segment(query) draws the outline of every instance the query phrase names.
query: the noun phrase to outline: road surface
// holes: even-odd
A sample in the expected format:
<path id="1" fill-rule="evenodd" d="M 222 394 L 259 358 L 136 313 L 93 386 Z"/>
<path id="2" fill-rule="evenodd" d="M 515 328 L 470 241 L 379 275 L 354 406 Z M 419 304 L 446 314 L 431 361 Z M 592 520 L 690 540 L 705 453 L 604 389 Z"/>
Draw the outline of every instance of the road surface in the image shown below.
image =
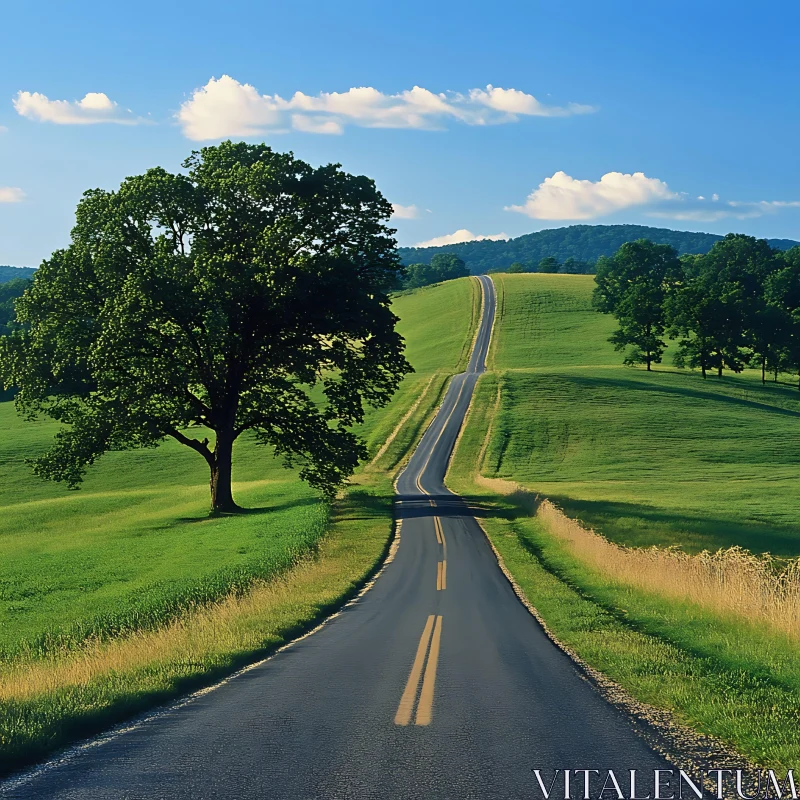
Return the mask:
<path id="1" fill-rule="evenodd" d="M 620 776 L 633 767 L 644 773 L 667 766 L 634 732 L 630 723 L 583 679 L 567 656 L 554 646 L 514 594 L 481 530 L 463 502 L 443 486 L 447 464 L 488 351 L 494 317 L 494 288 L 490 279 L 481 277 L 484 298 L 482 318 L 468 370 L 453 378 L 440 410 L 398 481 L 401 540 L 395 557 L 369 591 L 321 629 L 218 688 L 9 787 L 0 795 L 18 798 L 168 798 L 172 800 L 276 798 L 542 798 L 533 770 L 614 769 Z"/>

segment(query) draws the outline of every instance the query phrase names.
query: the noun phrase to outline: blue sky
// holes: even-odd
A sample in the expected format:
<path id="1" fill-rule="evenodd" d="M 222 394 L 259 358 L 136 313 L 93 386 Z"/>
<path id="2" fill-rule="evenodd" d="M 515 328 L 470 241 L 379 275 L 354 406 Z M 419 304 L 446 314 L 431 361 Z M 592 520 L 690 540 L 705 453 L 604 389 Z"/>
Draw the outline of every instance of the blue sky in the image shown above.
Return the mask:
<path id="1" fill-rule="evenodd" d="M 262 141 L 314 163 L 340 162 L 350 172 L 369 174 L 398 209 L 398 239 L 404 246 L 454 235 L 516 235 L 569 224 L 630 222 L 682 229 L 800 239 L 800 108 L 798 102 L 800 4 L 793 0 L 749 2 L 731 0 L 563 2 L 355 2 L 351 0 L 262 2 L 18 3 L 4 7 L 0 45 L 0 264 L 35 265 L 68 240 L 76 202 L 88 187 L 114 188 L 122 179 L 156 164 L 175 171 L 191 150 L 225 137 Z"/>

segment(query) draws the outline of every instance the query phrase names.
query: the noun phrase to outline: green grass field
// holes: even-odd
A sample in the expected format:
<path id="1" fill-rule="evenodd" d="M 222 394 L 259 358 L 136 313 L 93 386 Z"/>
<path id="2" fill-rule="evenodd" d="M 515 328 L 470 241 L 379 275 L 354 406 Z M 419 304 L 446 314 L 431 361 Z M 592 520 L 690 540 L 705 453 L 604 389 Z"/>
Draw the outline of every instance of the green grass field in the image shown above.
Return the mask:
<path id="1" fill-rule="evenodd" d="M 78 493 L 33 477 L 24 459 L 44 449 L 57 427 L 49 422 L 26 423 L 16 417 L 11 403 L 0 404 L 0 660 L 0 774 L 40 758 L 71 741 L 95 733 L 150 706 L 213 681 L 309 629 L 358 590 L 380 564 L 393 530 L 393 474 L 432 414 L 449 375 L 462 368 L 471 343 L 480 297 L 475 280 L 464 279 L 398 296 L 394 306 L 415 374 L 409 375 L 387 408 L 369 411 L 361 430 L 374 459 L 354 477 L 352 486 L 330 507 L 263 449 L 244 437 L 235 450 L 234 493 L 249 512 L 240 516 L 208 519 L 208 479 L 203 461 L 191 451 L 171 441 L 154 450 L 107 454 L 91 472 Z"/>
<path id="2" fill-rule="evenodd" d="M 515 479 L 557 502 L 572 516 L 580 518 L 620 543 L 635 545 L 678 545 L 690 551 L 739 545 L 755 552 L 767 551 L 784 556 L 800 554 L 800 523 L 796 500 L 800 469 L 795 437 L 800 420 L 800 391 L 785 385 L 761 385 L 754 374 L 702 380 L 698 374 L 672 368 L 668 354 L 654 372 L 621 366 L 622 356 L 606 341 L 616 325 L 613 318 L 591 311 L 592 276 L 497 275 L 500 312 L 491 362 L 500 377 L 501 409 L 493 429 L 483 468 L 484 475 Z M 485 387 L 476 402 L 490 402 Z"/>
<path id="3" fill-rule="evenodd" d="M 735 545 L 789 556 L 800 552 L 800 526 L 793 501 L 800 470 L 794 431 L 800 420 L 800 392 L 784 385 L 762 387 L 754 374 L 702 381 L 701 375 L 663 365 L 653 372 L 621 366 L 622 357 L 607 342 L 615 321 L 591 310 L 592 277 L 549 275 L 497 275 L 498 313 L 489 372 L 479 381 L 468 420 L 448 475 L 448 484 L 483 508 L 482 524 L 517 582 L 558 639 L 641 701 L 670 711 L 678 721 L 719 738 L 757 764 L 792 768 L 800 757 L 798 640 L 741 617 L 624 583 L 610 565 L 601 569 L 590 565 L 532 513 L 534 492 L 554 500 L 570 515 L 594 526 L 611 540 L 629 546 L 678 546 L 689 552 Z M 476 468 L 484 476 L 521 484 L 530 494 L 501 494 L 499 485 L 476 477 Z"/>
<path id="4" fill-rule="evenodd" d="M 102 636 L 160 625 L 188 606 L 245 588 L 253 578 L 268 578 L 283 571 L 317 543 L 326 530 L 329 508 L 266 450 L 245 437 L 237 445 L 234 461 L 235 497 L 251 514 L 208 520 L 207 468 L 200 456 L 171 440 L 157 449 L 107 454 L 89 473 L 80 491 L 38 480 L 23 461 L 46 447 L 58 426 L 50 422 L 27 423 L 16 416 L 12 402 L 0 406 L 0 621 L 0 659 L 7 659 L 22 650 L 37 653 L 53 646 L 69 646 L 91 635 Z M 431 377 L 438 375 L 438 390 L 428 392 L 431 401 L 422 405 L 387 458 L 401 459 L 403 442 L 408 445 L 449 374 L 457 370 L 470 346 L 475 281 L 464 279 L 399 297 L 395 305 L 400 330 L 407 340 L 407 357 L 419 372 L 408 377 L 388 408 L 370 411 L 362 430 L 373 452 L 388 437 Z"/>

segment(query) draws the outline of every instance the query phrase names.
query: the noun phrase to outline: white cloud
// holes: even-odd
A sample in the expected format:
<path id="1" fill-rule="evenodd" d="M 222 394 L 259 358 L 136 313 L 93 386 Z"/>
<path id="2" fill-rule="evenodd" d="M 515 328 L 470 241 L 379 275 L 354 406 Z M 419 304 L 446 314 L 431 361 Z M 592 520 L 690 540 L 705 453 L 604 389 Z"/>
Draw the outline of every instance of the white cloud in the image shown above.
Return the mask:
<path id="1" fill-rule="evenodd" d="M 415 205 L 404 206 L 400 204 L 393 203 L 392 206 L 393 210 L 392 219 L 416 219 L 420 217 L 420 209 Z"/>
<path id="2" fill-rule="evenodd" d="M 502 89 L 490 85 L 483 89 L 474 89 L 465 94 L 453 92 L 435 93 L 417 86 L 396 94 L 385 94 L 372 87 L 353 87 L 344 92 L 323 92 L 312 96 L 298 91 L 288 99 L 275 95 L 262 94 L 252 85 L 240 82 L 225 74 L 218 79 L 212 77 L 207 84 L 195 90 L 181 106 L 176 116 L 186 137 L 193 140 L 219 139 L 228 136 L 252 136 L 266 132 L 281 132 L 290 129 L 314 133 L 341 134 L 346 125 L 375 128 L 441 129 L 447 121 L 459 121 L 470 126 L 515 122 L 522 116 L 564 116 L 593 112 L 594 108 L 576 103 L 561 107 L 544 105 L 531 95 L 515 89 Z"/>
<path id="3" fill-rule="evenodd" d="M 597 182 L 576 179 L 559 170 L 551 177 L 545 179 L 527 198 L 525 204 L 508 206 L 506 210 L 515 211 L 536 219 L 557 220 L 589 219 L 602 216 L 631 207 L 646 205 L 661 200 L 671 200 L 678 197 L 663 181 L 647 177 L 641 172 L 629 174 L 617 172 L 606 173 Z"/>
<path id="4" fill-rule="evenodd" d="M 0 187 L 0 203 L 13 203 L 20 202 L 25 198 L 25 194 L 20 188 L 14 187 Z"/>
<path id="5" fill-rule="evenodd" d="M 683 221 L 712 222 L 727 218 L 748 219 L 778 212 L 783 209 L 800 207 L 800 201 L 721 201 L 718 193 L 713 193 L 709 199 L 704 195 L 693 197 L 684 192 L 673 192 L 665 182 L 638 172 L 630 174 L 611 172 L 605 174 L 597 182 L 576 179 L 559 170 L 551 177 L 545 179 L 527 198 L 525 204 L 508 206 L 506 210 L 515 211 L 536 219 L 559 220 L 593 219 L 631 208 L 642 207 L 645 215 Z"/>
<path id="6" fill-rule="evenodd" d="M 8 128 L 5 126 L 0 125 L 0 134 L 2 134 L 8 132 Z"/>
<path id="7" fill-rule="evenodd" d="M 64 125 L 79 125 L 105 123 L 129 125 L 139 124 L 146 121 L 132 116 L 130 111 L 125 110 L 103 93 L 91 92 L 86 94 L 83 99 L 78 101 L 50 100 L 46 95 L 36 92 L 19 91 L 13 101 L 14 108 L 21 116 L 40 122 L 48 122 Z"/>
<path id="8" fill-rule="evenodd" d="M 786 208 L 800 208 L 800 201 L 758 201 L 754 202 L 734 201 L 719 201 L 719 196 L 715 194 L 711 203 L 699 203 L 692 205 L 683 203 L 672 207 L 658 208 L 648 213 L 649 216 L 658 217 L 682 221 L 713 222 L 728 218 L 743 220 L 755 218 L 774 213 Z"/>
<path id="9" fill-rule="evenodd" d="M 551 116 L 566 116 L 577 114 L 592 113 L 597 110 L 594 106 L 571 103 L 564 107 L 545 106 L 534 97 L 516 89 L 505 89 L 488 85 L 485 90 L 481 89 L 470 90 L 469 95 L 470 101 L 510 115 Z"/>
<path id="10" fill-rule="evenodd" d="M 415 244 L 414 247 L 434 247 L 461 243 L 471 241 L 477 241 L 490 240 L 494 241 L 501 240 L 506 240 L 510 237 L 504 233 L 488 235 L 477 235 L 466 229 L 459 229 L 453 233 L 437 237 Z"/>

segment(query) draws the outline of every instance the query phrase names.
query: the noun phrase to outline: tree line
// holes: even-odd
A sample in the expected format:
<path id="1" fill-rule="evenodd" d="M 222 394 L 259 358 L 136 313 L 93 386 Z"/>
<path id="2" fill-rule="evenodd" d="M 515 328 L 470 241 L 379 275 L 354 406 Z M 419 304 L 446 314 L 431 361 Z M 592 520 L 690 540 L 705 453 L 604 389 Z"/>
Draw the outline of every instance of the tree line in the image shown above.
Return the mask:
<path id="1" fill-rule="evenodd" d="M 412 289 L 470 275 L 470 271 L 463 260 L 453 253 L 439 253 L 432 257 L 429 264 L 415 263 L 408 265 L 405 269 L 405 277 L 397 288 Z M 542 259 L 537 264 L 515 262 L 506 268 L 494 268 L 486 270 L 489 274 L 501 272 L 514 273 L 531 273 L 535 272 L 546 273 L 592 274 L 595 268 L 594 263 L 579 261 L 571 257 L 560 263 L 555 257 L 549 256 Z"/>
<path id="2" fill-rule="evenodd" d="M 645 238 L 660 244 L 670 244 L 681 255 L 685 253 L 699 254 L 706 253 L 722 237 L 715 234 L 681 231 L 637 225 L 584 225 L 547 229 L 506 240 L 479 240 L 433 248 L 398 248 L 403 264 L 427 262 L 436 254 L 450 253 L 462 258 L 471 274 L 482 274 L 494 269 L 505 271 L 514 263 L 525 265 L 527 271 L 535 271 L 541 260 L 551 257 L 563 265 L 570 259 L 592 265 L 602 256 L 611 256 L 623 243 Z M 785 250 L 797 245 L 797 241 L 781 239 L 769 239 L 769 245 Z M 572 271 L 562 268 L 562 272 Z"/>
<path id="3" fill-rule="evenodd" d="M 704 254 L 678 254 L 674 247 L 643 239 L 623 244 L 612 257 L 598 259 L 594 305 L 600 312 L 613 314 L 620 326 L 610 339 L 616 349 L 625 352 L 624 364 L 660 364 L 669 339 L 676 340 L 675 366 L 700 368 L 704 379 L 710 370 L 721 376 L 726 369 L 738 374 L 748 367 L 760 368 L 763 382 L 769 372 L 776 382 L 780 373 L 800 374 L 800 245 L 784 251 L 770 246 L 768 241 L 740 234 L 728 234 Z"/>

